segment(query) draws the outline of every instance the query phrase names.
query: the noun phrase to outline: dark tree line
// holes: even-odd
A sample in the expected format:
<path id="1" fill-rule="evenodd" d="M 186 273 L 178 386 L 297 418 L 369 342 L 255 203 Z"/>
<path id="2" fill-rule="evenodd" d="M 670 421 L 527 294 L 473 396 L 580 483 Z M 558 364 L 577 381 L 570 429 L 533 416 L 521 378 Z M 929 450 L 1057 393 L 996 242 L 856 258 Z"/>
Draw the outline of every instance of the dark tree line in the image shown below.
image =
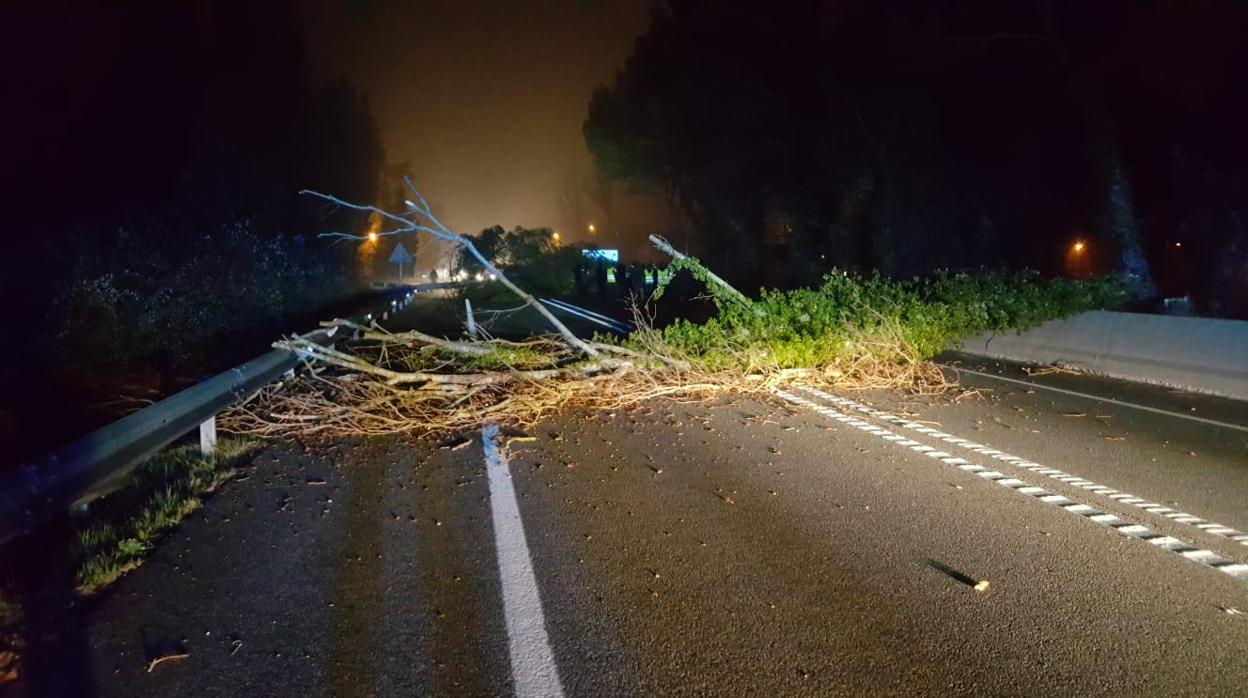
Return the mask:
<path id="1" fill-rule="evenodd" d="M 656 8 L 651 25 L 612 84 L 595 92 L 585 124 L 585 138 L 601 174 L 664 193 L 690 225 L 689 247 L 738 280 L 782 285 L 808 282 L 832 265 L 905 277 L 939 268 L 1034 267 L 1049 273 L 1129 272 L 1141 297 L 1191 293 L 1207 312 L 1246 314 L 1248 271 L 1248 140 L 1239 133 L 1248 121 L 1248 99 L 1235 82 L 1248 64 L 1248 5 L 1214 0 L 1171 1 L 801 0 L 768 5 L 710 0 L 672 0 Z"/>
<path id="2" fill-rule="evenodd" d="M 311 75 L 295 1 L 199 0 L 192 2 L 141 1 L 116 3 L 17 1 L 0 10 L 0 56 L 6 76 L 3 82 L 5 165 L 0 171 L 6 201 L 3 231 L 3 290 L 7 299 L 14 294 L 49 300 L 76 276 L 106 269 L 91 262 L 122 246 L 147 250 L 169 266 L 193 260 L 214 234 L 243 225 L 260 239 L 279 238 L 292 245 L 326 226 L 324 207 L 296 196 L 301 187 L 332 191 L 354 200 L 374 200 L 383 157 L 378 131 L 364 95 L 350 83 Z M 42 324 L 49 307 L 5 302 L 6 311 L 25 313 L 23 326 Z"/>
<path id="3" fill-rule="evenodd" d="M 39 411 L 29 403 L 69 370 L 81 372 L 68 383 L 116 378 L 125 366 L 160 366 L 182 374 L 214 368 L 200 360 L 238 346 L 239 337 L 290 330 L 283 323 L 295 313 L 306 313 L 351 291 L 355 250 L 331 247 L 313 236 L 328 227 L 349 228 L 363 222 L 336 217 L 319 203 L 296 195 L 302 187 L 332 192 L 351 200 L 374 201 L 384 159 L 379 134 L 365 96 L 352 83 L 312 74 L 296 0 L 138 0 L 123 2 L 17 0 L 0 5 L 0 95 L 4 166 L 0 175 L 5 204 L 0 219 L 0 381 L 6 388 L 0 407 L 0 442 L 18 417 Z"/>
<path id="4" fill-rule="evenodd" d="M 291 195 L 301 187 L 318 187 L 365 199 L 374 197 L 383 152 L 365 97 L 347 81 L 327 82 L 311 75 L 294 1 L 202 0 L 170 3 L 154 0 L 120 3 L 18 1 L 2 10 L 6 110 L 4 188 L 45 236 L 76 226 L 99 226 L 151 214 L 174 212 L 199 220 L 251 218 L 278 232 L 297 232 L 317 221 L 318 208 Z M 29 233 L 19 236 L 10 230 L 5 243 L 36 242 Z"/>

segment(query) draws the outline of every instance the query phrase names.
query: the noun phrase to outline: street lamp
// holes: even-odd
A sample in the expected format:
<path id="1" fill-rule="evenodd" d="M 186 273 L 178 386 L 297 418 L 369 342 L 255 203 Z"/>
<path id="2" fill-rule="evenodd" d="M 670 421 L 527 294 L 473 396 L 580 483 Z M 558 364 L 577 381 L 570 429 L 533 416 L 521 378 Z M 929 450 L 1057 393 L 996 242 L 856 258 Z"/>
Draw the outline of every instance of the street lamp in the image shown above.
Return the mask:
<path id="1" fill-rule="evenodd" d="M 557 245 L 560 241 L 560 233 L 554 231 L 551 236 L 552 242 Z"/>
<path id="2" fill-rule="evenodd" d="M 368 235 L 368 240 L 371 242 L 376 242 L 378 239 L 378 233 L 374 232 L 370 232 Z"/>
<path id="3" fill-rule="evenodd" d="M 596 228 L 594 224 L 592 223 L 591 223 L 587 225 L 587 229 L 590 234 L 594 234 L 596 232 Z"/>
<path id="4" fill-rule="evenodd" d="M 1076 241 L 1072 246 L 1072 251 L 1076 254 L 1080 254 L 1084 251 L 1085 247 L 1085 243 L 1082 241 Z"/>

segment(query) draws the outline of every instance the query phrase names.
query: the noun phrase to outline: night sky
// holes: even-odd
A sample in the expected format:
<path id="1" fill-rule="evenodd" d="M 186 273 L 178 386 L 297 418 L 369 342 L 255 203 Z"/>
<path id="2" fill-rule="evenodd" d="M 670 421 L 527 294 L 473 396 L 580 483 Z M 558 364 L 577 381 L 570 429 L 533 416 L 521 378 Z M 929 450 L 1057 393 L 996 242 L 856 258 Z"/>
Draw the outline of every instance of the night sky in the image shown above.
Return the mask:
<path id="1" fill-rule="evenodd" d="M 390 172 L 406 171 L 449 224 L 470 234 L 492 225 L 552 226 L 567 239 L 589 238 L 583 227 L 592 221 L 600 233 L 592 240 L 606 246 L 619 243 L 640 253 L 645 235 L 670 225 L 656 199 L 628 195 L 619 184 L 609 231 L 592 202 L 586 202 L 585 221 L 573 221 L 562 201 L 571 189 L 569 181 L 592 182 L 593 172 L 581 130 L 593 87 L 607 83 L 627 58 L 636 37 L 649 24 L 649 0 L 548 0 L 530 3 L 425 0 L 416 2 L 323 0 L 308 12 L 309 55 L 317 70 L 328 77 L 344 75 L 367 92 L 381 131 Z"/>

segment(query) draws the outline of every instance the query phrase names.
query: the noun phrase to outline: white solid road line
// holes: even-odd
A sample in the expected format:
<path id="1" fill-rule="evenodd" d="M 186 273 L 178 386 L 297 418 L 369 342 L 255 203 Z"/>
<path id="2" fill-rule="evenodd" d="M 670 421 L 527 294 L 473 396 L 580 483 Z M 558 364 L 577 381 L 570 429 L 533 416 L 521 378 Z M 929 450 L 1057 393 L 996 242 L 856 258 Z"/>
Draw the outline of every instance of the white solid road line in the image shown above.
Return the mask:
<path id="1" fill-rule="evenodd" d="M 552 299 L 541 299 L 541 302 L 560 310 L 613 330 L 624 333 L 631 332 L 631 328 L 622 323 L 610 318 L 570 304 Z"/>
<path id="2" fill-rule="evenodd" d="M 1248 547 L 1248 534 L 1232 528 L 1165 506 L 1161 503 L 1121 491 L 987 446 L 931 427 L 925 424 L 894 415 L 824 391 L 798 384 L 797 388 L 840 407 L 847 408 L 891 424 L 898 425 L 971 451 L 1067 484 L 1164 517 L 1181 524 L 1190 525 L 1206 533 L 1233 541 Z"/>
<path id="3" fill-rule="evenodd" d="M 946 364 L 938 364 L 956 372 L 963 372 L 1007 382 L 1102 402 L 1187 420 L 1215 426 L 1244 432 L 1248 432 L 1248 426 L 1235 424 L 1162 409 L 1095 395 L 1041 384 L 961 367 L 953 366 Z"/>
<path id="4" fill-rule="evenodd" d="M 506 456 L 497 446 L 498 427 L 490 424 L 482 430 L 482 442 L 488 477 L 491 512 L 501 581 L 502 595 L 514 689 L 518 698 L 550 698 L 564 696 L 546 629 L 540 598 Z"/>
<path id="5" fill-rule="evenodd" d="M 555 299 L 541 299 L 544 303 L 557 309 L 578 316 L 595 323 L 622 332 L 631 332 L 630 326 L 615 319 L 566 302 Z"/>
<path id="6" fill-rule="evenodd" d="M 775 394 L 789 402 L 812 410 L 824 416 L 881 438 L 899 447 L 908 449 L 939 461 L 944 464 L 998 483 L 1019 493 L 1107 527 L 1121 534 L 1147 542 L 1157 548 L 1175 553 L 1183 558 L 1215 569 L 1241 581 L 1248 582 L 1248 566 L 1224 558 L 1206 549 L 1200 549 L 1174 537 L 1159 534 L 1147 527 L 1125 521 L 1113 514 L 1100 511 L 1093 507 L 1073 501 L 1066 497 L 1049 493 L 1042 488 L 1029 485 L 1025 482 L 913 440 L 908 439 L 876 425 L 777 388 Z"/>
<path id="7" fill-rule="evenodd" d="M 553 303 L 566 308 L 579 311 L 586 314 L 596 317 L 600 319 L 623 327 L 628 327 L 627 323 L 618 320 L 610 316 L 575 305 L 560 299 L 549 298 L 545 300 L 549 303 Z"/>

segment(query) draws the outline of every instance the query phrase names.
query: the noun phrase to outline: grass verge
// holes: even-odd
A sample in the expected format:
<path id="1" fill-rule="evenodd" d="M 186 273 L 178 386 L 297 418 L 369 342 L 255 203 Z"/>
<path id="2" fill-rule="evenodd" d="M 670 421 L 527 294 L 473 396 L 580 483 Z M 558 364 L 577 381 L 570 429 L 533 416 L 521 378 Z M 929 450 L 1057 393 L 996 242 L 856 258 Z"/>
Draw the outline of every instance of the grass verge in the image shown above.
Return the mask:
<path id="1" fill-rule="evenodd" d="M 38 544 L 38 554 L 48 565 L 68 565 L 73 588 L 64 593 L 90 594 L 106 588 L 129 571 L 139 566 L 159 538 L 201 505 L 202 499 L 235 474 L 238 466 L 250 458 L 258 447 L 256 442 L 238 439 L 221 439 L 213 456 L 203 457 L 195 444 L 163 451 L 134 469 L 126 486 L 93 503 L 85 513 L 73 517 L 67 533 L 61 532 Z M 23 631 L 31 616 L 15 589 L 22 587 L 15 579 L 23 573 L 31 574 L 30 569 L 4 570 L 7 580 L 0 587 L 0 684 L 15 677 L 25 643 Z M 33 561 L 17 563 L 20 568 L 38 567 L 46 563 Z M 66 619 L 53 618 L 45 622 L 54 625 Z M 45 597 L 57 590 L 39 590 Z M 44 615 L 40 610 L 34 616 Z"/>
<path id="2" fill-rule="evenodd" d="M 210 493 L 235 474 L 237 466 L 255 451 L 256 443 L 243 440 L 222 439 L 213 455 L 203 458 L 195 445 L 174 448 L 158 455 L 136 468 L 130 485 L 98 502 L 76 527 L 72 556 L 76 563 L 76 578 L 79 592 L 94 592 L 108 586 L 128 571 L 138 566 L 161 534 L 178 523 L 200 506 L 203 495 Z"/>

